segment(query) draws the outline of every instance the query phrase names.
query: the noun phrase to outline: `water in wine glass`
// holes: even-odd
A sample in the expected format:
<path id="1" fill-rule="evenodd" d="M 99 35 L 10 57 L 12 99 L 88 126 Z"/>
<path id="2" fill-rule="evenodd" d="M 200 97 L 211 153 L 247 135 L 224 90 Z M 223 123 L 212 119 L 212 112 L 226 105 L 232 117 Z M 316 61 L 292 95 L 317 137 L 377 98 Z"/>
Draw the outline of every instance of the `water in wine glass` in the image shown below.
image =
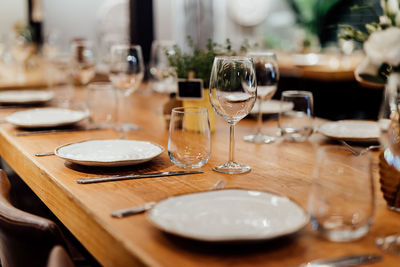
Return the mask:
<path id="1" fill-rule="evenodd" d="M 171 67 L 169 61 L 169 57 L 175 55 L 176 52 L 174 47 L 176 43 L 175 41 L 165 40 L 154 40 L 152 44 L 151 51 L 151 55 L 149 64 L 152 84 L 152 89 L 159 93 L 169 93 L 177 91 L 177 76 L 175 68 Z"/>
<path id="2" fill-rule="evenodd" d="M 87 84 L 94 78 L 95 74 L 95 68 L 94 64 L 85 64 L 87 65 L 81 65 L 76 67 L 78 68 L 74 70 L 74 76 L 77 81 L 79 81 L 79 83 L 85 85 Z"/>
<path id="3" fill-rule="evenodd" d="M 277 61 L 276 56 L 273 52 L 254 52 L 247 54 L 254 59 L 255 63 L 255 68 L 257 80 L 257 93 L 258 113 L 257 130 L 255 134 L 245 136 L 243 140 L 254 143 L 269 143 L 273 142 L 276 138 L 263 134 L 261 130 L 262 126 L 262 109 L 264 102 L 272 98 L 275 93 L 277 89 L 277 85 L 279 78 L 279 74 L 278 65 Z"/>
<path id="4" fill-rule="evenodd" d="M 210 101 L 215 111 L 229 123 L 230 127 L 229 161 L 225 163 L 213 168 L 214 171 L 230 174 L 237 174 L 249 172 L 252 167 L 240 164 L 234 161 L 234 127 L 237 122 L 243 118 L 250 112 L 254 105 L 256 97 L 256 78 L 253 60 L 248 57 L 216 57 L 213 64 L 210 81 Z"/>
<path id="5" fill-rule="evenodd" d="M 129 94 L 133 92 L 138 88 L 141 83 L 143 79 L 143 73 L 133 74 L 126 74 L 119 71 L 110 70 L 109 74 L 109 78 L 113 85 L 119 89 L 125 90 L 125 94 Z"/>
<path id="6" fill-rule="evenodd" d="M 240 120 L 246 116 L 251 110 L 254 103 L 254 95 L 249 93 L 242 93 L 232 92 L 234 93 L 226 92 L 221 92 L 219 97 L 220 107 L 221 105 L 219 113 L 222 117 L 229 122 L 236 122 Z"/>

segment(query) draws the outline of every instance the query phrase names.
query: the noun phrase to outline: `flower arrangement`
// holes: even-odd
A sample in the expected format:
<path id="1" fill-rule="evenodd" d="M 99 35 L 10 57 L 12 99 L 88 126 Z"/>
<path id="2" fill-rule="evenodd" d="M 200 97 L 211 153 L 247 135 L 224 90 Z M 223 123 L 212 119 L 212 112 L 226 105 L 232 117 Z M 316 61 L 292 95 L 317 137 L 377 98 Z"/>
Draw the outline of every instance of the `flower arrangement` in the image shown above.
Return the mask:
<path id="1" fill-rule="evenodd" d="M 364 50 L 367 56 L 367 57 L 359 66 L 356 70 L 356 77 L 358 74 L 362 78 L 370 80 L 379 83 L 386 83 L 387 78 L 394 68 L 396 71 L 400 66 L 400 0 L 381 0 L 380 4 L 383 11 L 383 16 L 377 16 L 377 21 L 365 25 L 366 33 L 355 29 L 347 25 L 341 25 L 343 32 L 339 36 L 340 38 L 351 39 L 364 43 Z M 367 5 L 365 6 L 354 6 L 351 10 L 356 10 L 362 8 L 371 8 Z"/>

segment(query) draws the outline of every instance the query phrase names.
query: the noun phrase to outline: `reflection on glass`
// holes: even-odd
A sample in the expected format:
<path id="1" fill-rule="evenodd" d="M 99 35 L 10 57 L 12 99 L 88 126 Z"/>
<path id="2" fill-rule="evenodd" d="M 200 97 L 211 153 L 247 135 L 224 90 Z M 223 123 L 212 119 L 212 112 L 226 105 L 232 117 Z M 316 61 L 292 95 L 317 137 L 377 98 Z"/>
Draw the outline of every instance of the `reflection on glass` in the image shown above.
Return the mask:
<path id="1" fill-rule="evenodd" d="M 93 45 L 90 41 L 80 39 L 76 39 L 71 44 L 72 66 L 72 73 L 75 83 L 81 85 L 86 85 L 94 78 L 95 74 L 95 58 L 94 54 Z"/>
<path id="2" fill-rule="evenodd" d="M 155 40 L 152 44 L 151 50 L 150 65 L 150 72 L 152 80 L 152 89 L 159 93 L 169 93 L 177 91 L 177 76 L 175 68 L 171 67 L 168 60 L 168 55 L 174 55 L 175 51 L 174 47 L 175 43 L 174 41 L 162 40 Z"/>

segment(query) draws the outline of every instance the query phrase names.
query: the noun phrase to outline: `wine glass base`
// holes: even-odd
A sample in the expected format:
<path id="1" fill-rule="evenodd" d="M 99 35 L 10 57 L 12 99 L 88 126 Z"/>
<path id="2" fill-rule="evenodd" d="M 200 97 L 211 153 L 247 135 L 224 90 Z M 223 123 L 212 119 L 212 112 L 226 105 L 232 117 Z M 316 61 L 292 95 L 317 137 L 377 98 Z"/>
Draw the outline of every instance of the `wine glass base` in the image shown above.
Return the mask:
<path id="1" fill-rule="evenodd" d="M 120 125 L 119 125 L 115 127 L 115 130 L 123 132 L 129 132 L 136 131 L 140 130 L 140 127 L 137 125 L 129 123 L 125 123 Z"/>
<path id="2" fill-rule="evenodd" d="M 261 134 L 253 134 L 255 135 L 250 135 L 244 136 L 243 140 L 249 142 L 253 143 L 260 144 L 264 143 L 267 144 L 271 143 L 275 141 L 275 138 L 273 137 Z"/>
<path id="3" fill-rule="evenodd" d="M 388 208 L 392 211 L 394 211 L 400 213 L 400 207 L 397 207 L 388 205 Z"/>
<path id="4" fill-rule="evenodd" d="M 400 235 L 398 234 L 392 234 L 394 235 L 390 235 L 376 238 L 375 243 L 377 247 L 383 251 L 399 256 L 400 256 Z"/>
<path id="5" fill-rule="evenodd" d="M 229 161 L 229 162 L 222 164 L 213 168 L 214 171 L 227 174 L 240 174 L 249 172 L 251 169 L 251 167 L 247 165 L 243 165 L 238 163 Z"/>

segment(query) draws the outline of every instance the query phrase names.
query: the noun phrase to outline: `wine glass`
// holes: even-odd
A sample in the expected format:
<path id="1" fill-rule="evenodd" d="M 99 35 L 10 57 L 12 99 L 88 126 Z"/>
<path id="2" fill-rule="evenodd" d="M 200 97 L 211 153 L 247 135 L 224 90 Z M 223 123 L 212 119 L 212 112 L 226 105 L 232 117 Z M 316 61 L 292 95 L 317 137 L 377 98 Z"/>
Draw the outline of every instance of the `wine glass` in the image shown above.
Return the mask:
<path id="1" fill-rule="evenodd" d="M 219 57 L 215 57 L 212 68 L 210 80 L 210 88 L 209 92 L 210 100 L 214 110 L 230 124 L 230 134 L 229 157 L 228 162 L 213 168 L 214 171 L 231 174 L 237 174 L 249 172 L 252 167 L 240 164 L 234 161 L 234 126 L 251 111 L 255 103 L 257 92 L 256 77 L 253 59 L 249 57 L 242 57 L 223 56 Z"/>
<path id="2" fill-rule="evenodd" d="M 277 89 L 277 85 L 279 78 L 279 72 L 278 65 L 275 53 L 271 52 L 252 52 L 247 55 L 253 58 L 254 62 L 257 81 L 257 90 L 258 112 L 257 129 L 255 134 L 245 136 L 243 140 L 254 143 L 270 143 L 275 141 L 274 137 L 263 134 L 261 130 L 262 126 L 262 107 L 263 103 L 271 99 L 275 93 Z"/>
<path id="3" fill-rule="evenodd" d="M 159 93 L 171 93 L 177 91 L 177 75 L 174 67 L 171 67 L 168 60 L 168 56 L 176 54 L 174 48 L 175 42 L 170 40 L 155 40 L 152 44 L 151 51 L 150 64 L 150 72 L 152 79 L 152 89 Z"/>
<path id="4" fill-rule="evenodd" d="M 92 42 L 82 39 L 75 39 L 71 44 L 72 66 L 72 73 L 75 83 L 82 85 L 86 85 L 94 78 L 95 74 L 95 67 L 96 63 L 93 46 Z"/>
<path id="5" fill-rule="evenodd" d="M 30 56 L 34 53 L 35 49 L 35 46 L 31 43 L 30 43 L 25 39 L 21 37 L 15 37 L 11 52 L 14 59 L 15 59 L 17 66 L 17 74 L 16 78 L 18 83 L 22 83 L 26 82 L 26 77 L 25 68 L 26 62 Z"/>
<path id="6" fill-rule="evenodd" d="M 118 105 L 118 124 L 115 130 L 126 132 L 138 130 L 139 126 L 132 124 L 129 119 L 132 118 L 131 113 L 130 95 L 137 90 L 143 79 L 144 73 L 144 68 L 142 50 L 139 45 L 114 45 L 111 49 L 111 59 L 109 71 L 109 78 L 113 85 L 117 90 L 119 104 Z"/>

